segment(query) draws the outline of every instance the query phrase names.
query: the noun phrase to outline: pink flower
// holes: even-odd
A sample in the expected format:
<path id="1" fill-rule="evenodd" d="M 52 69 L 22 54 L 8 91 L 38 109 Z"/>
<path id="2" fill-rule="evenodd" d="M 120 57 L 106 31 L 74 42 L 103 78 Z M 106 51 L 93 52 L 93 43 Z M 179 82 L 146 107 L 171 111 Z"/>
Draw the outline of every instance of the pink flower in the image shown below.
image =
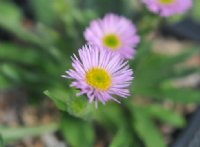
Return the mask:
<path id="1" fill-rule="evenodd" d="M 99 101 L 105 104 L 109 100 L 113 100 L 119 102 L 114 96 L 119 96 L 125 98 L 129 96 L 129 92 L 128 88 L 131 83 L 132 77 L 133 72 L 132 71 L 124 60 L 119 56 L 121 55 L 106 50 L 100 47 L 95 46 L 91 45 L 87 45 L 78 50 L 78 58 L 75 54 L 72 58 L 72 66 L 73 68 L 65 72 L 67 73 L 63 77 L 73 80 L 71 86 L 76 88 L 80 90 L 80 92 L 78 95 L 86 94 L 90 102 L 94 101 L 97 103 Z"/>
<path id="2" fill-rule="evenodd" d="M 94 44 L 103 47 L 102 49 L 106 49 L 111 51 L 113 52 L 117 52 L 124 58 L 129 59 L 133 58 L 135 51 L 135 49 L 134 49 L 139 42 L 139 37 L 136 33 L 136 29 L 134 25 L 131 21 L 124 17 L 113 14 L 107 14 L 103 19 L 99 19 L 92 21 L 87 29 L 85 30 L 84 35 L 85 38 L 89 44 Z"/>
<path id="3" fill-rule="evenodd" d="M 188 9 L 192 7 L 192 0 L 141 0 L 145 3 L 149 10 L 162 16 L 166 17 L 171 16 L 177 14 L 181 14 L 188 10 Z"/>

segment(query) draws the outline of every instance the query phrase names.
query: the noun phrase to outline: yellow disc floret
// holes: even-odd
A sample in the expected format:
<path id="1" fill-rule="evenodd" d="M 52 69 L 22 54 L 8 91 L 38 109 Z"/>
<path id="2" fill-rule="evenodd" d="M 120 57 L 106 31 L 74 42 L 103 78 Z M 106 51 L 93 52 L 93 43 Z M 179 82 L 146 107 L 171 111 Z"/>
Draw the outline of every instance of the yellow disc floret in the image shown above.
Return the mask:
<path id="1" fill-rule="evenodd" d="M 160 3 L 165 4 L 170 4 L 174 2 L 174 0 L 158 0 Z"/>
<path id="2" fill-rule="evenodd" d="M 114 34 L 107 34 L 109 35 L 105 35 L 103 38 L 103 44 L 104 46 L 109 48 L 113 50 L 115 50 L 119 48 L 121 44 L 121 42 L 118 36 Z"/>
<path id="3" fill-rule="evenodd" d="M 93 68 L 91 69 L 86 72 L 85 79 L 87 83 L 88 84 L 92 87 L 95 88 L 100 91 L 104 91 L 108 89 L 109 89 L 109 88 L 111 85 L 111 78 L 109 73 L 105 70 L 101 68 Z"/>

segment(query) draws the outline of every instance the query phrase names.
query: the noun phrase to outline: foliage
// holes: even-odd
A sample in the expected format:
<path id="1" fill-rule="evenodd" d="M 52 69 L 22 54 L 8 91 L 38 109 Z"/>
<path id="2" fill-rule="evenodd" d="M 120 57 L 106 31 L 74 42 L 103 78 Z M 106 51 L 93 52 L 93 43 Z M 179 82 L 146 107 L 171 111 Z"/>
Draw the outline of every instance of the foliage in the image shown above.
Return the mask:
<path id="1" fill-rule="evenodd" d="M 192 13 L 193 19 L 194 17 L 196 21 L 200 22 L 200 18 L 199 20 L 200 16 L 200 9 L 199 11 L 200 2 L 198 0 L 194 0 L 194 5 L 193 6 Z"/>
<path id="2" fill-rule="evenodd" d="M 0 134 L 0 147 L 4 147 L 4 142 L 2 136 Z"/>
<path id="3" fill-rule="evenodd" d="M 64 118 L 61 123 L 62 123 L 61 127 L 63 131 L 62 130 L 64 138 L 73 146 L 92 147 L 94 143 L 94 138 L 95 136 L 93 127 L 90 123 L 85 121 L 78 118 L 74 118 L 74 117 L 68 115 L 64 115 Z"/>
<path id="4" fill-rule="evenodd" d="M 0 3 L 0 28 L 6 31 L 10 35 L 10 40 L 2 40 L 0 43 L 0 89 L 6 89 L 13 88 L 18 86 L 23 87 L 30 93 L 30 99 L 32 94 L 36 94 L 38 98 L 48 96 L 62 113 L 61 122 L 57 122 L 53 126 L 42 126 L 34 128 L 12 128 L 0 127 L 0 131 L 3 139 L 7 142 L 29 136 L 34 136 L 39 135 L 44 132 L 50 132 L 58 129 L 63 135 L 66 142 L 75 147 L 90 147 L 94 146 L 95 140 L 95 124 L 100 125 L 109 136 L 109 147 L 119 147 L 123 146 L 130 147 L 166 147 L 164 140 L 156 125 L 157 121 L 168 124 L 174 127 L 179 128 L 184 127 L 186 123 L 183 117 L 175 111 L 161 107 L 162 101 L 169 100 L 174 103 L 182 103 L 184 104 L 200 102 L 200 92 L 192 88 L 178 88 L 173 85 L 173 81 L 177 79 L 183 78 L 189 75 L 200 72 L 200 67 L 187 67 L 181 65 L 194 55 L 200 54 L 196 46 L 192 45 L 177 55 L 172 56 L 168 55 L 159 54 L 153 51 L 153 46 L 154 40 L 149 40 L 145 37 L 156 28 L 162 19 L 154 16 L 142 8 L 137 10 L 134 14 L 138 13 L 142 14 L 136 23 L 138 27 L 142 40 L 137 49 L 137 53 L 135 59 L 130 61 L 130 65 L 134 72 L 134 80 L 131 89 L 132 95 L 127 99 L 122 101 L 122 104 L 117 104 L 110 102 L 104 106 L 100 104 L 97 110 L 93 104 L 89 104 L 85 96 L 76 96 L 77 91 L 69 87 L 69 81 L 62 80 L 61 76 L 66 69 L 70 68 L 71 61 L 70 56 L 84 43 L 82 32 L 91 20 L 110 11 L 126 15 L 136 20 L 133 16 L 132 8 L 125 9 L 128 4 L 132 4 L 131 1 L 108 1 L 104 0 L 103 2 L 90 0 L 79 1 L 67 0 L 30 0 L 30 4 L 33 9 L 34 20 L 25 17 L 21 9 L 11 1 L 2 0 Z M 148 100 L 150 103 L 138 103 L 137 99 L 144 101 Z M 0 136 L 0 145 L 3 142 Z M 145 23 L 152 20 L 151 24 Z M 116 3 L 115 7 L 112 3 Z"/>
<path id="5" fill-rule="evenodd" d="M 2 135 L 2 139 L 6 142 L 16 140 L 21 138 L 24 137 L 37 136 L 42 134 L 47 133 L 53 132 L 57 130 L 59 126 L 57 123 L 52 123 L 52 124 L 36 126 L 34 127 L 29 127 L 9 128 L 4 126 L 0 126 L 0 131 Z"/>

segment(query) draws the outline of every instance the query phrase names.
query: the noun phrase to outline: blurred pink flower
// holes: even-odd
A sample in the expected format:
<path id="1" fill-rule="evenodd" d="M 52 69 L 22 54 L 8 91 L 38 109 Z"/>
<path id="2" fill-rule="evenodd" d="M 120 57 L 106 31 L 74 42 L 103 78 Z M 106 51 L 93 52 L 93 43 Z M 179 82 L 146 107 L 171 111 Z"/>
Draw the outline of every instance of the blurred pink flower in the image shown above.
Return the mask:
<path id="1" fill-rule="evenodd" d="M 147 6 L 149 10 L 162 16 L 165 17 L 171 16 L 177 14 L 181 14 L 188 10 L 188 9 L 192 7 L 192 0 L 142 0 Z"/>
<path id="2" fill-rule="evenodd" d="M 123 58 L 129 59 L 133 58 L 135 51 L 135 49 L 134 49 L 139 42 L 140 40 L 139 36 L 136 33 L 136 29 L 134 25 L 131 21 L 124 17 L 113 14 L 108 14 L 103 17 L 105 18 L 95 20 L 90 23 L 89 27 L 85 30 L 84 35 L 85 38 L 89 44 L 93 44 L 97 45 L 114 52 L 118 52 Z"/>

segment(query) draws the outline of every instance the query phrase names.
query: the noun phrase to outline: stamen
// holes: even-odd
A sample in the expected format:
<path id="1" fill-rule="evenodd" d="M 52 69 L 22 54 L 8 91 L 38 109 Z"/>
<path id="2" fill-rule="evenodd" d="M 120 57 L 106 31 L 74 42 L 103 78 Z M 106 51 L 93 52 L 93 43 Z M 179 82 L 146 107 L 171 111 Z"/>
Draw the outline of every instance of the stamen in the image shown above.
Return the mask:
<path id="1" fill-rule="evenodd" d="M 103 39 L 103 42 L 104 46 L 109 48 L 113 50 L 117 50 L 120 46 L 121 44 L 121 42 L 118 36 L 114 34 L 108 34 L 110 35 L 106 35 Z"/>
<path id="2" fill-rule="evenodd" d="M 85 79 L 88 84 L 92 87 L 98 89 L 96 90 L 103 91 L 108 90 L 111 85 L 111 78 L 108 72 L 105 70 L 101 68 L 93 68 L 88 71 L 86 73 Z"/>
<path id="3" fill-rule="evenodd" d="M 160 3 L 165 4 L 170 4 L 174 2 L 174 0 L 158 0 Z"/>

